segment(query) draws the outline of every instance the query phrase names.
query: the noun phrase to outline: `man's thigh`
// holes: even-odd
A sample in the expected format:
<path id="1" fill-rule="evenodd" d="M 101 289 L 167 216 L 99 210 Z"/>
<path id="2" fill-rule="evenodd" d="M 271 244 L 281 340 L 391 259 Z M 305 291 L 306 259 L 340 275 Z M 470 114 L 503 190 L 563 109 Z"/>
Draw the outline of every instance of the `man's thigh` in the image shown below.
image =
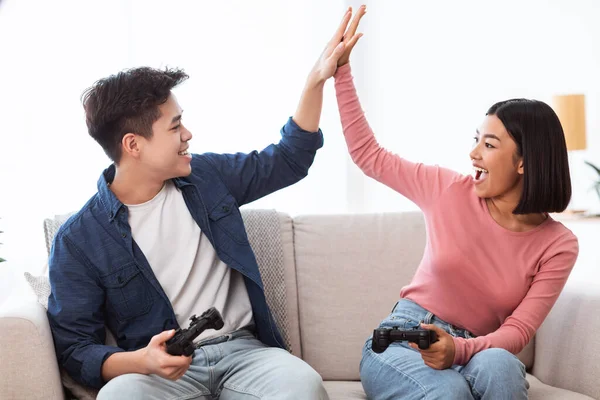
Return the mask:
<path id="1" fill-rule="evenodd" d="M 130 374 L 122 375 L 113 379 L 106 384 L 100 391 L 97 398 L 99 400 L 117 400 L 121 399 L 125 400 L 148 399 L 164 400 L 185 399 L 211 399 L 210 391 L 194 377 L 187 373 L 183 377 L 176 381 L 167 380 L 156 375 Z"/>
<path id="2" fill-rule="evenodd" d="M 284 400 L 289 399 L 328 399 L 320 375 L 304 361 L 282 349 L 268 347 L 256 339 L 251 339 L 237 339 L 232 342 L 237 342 L 235 351 L 230 351 L 224 346 L 223 357 L 215 366 L 214 371 L 215 377 L 218 381 L 220 400 L 255 399 L 263 400 L 272 399 Z M 213 358 L 208 353 L 208 359 Z M 214 347 L 208 351 L 215 351 Z"/>

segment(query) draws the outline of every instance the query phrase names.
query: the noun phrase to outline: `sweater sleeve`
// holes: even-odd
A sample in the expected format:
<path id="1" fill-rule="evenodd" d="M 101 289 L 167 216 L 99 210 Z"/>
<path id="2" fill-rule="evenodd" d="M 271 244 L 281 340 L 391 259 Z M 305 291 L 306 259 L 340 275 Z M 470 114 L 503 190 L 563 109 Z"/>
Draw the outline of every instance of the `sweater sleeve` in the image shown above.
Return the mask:
<path id="1" fill-rule="evenodd" d="M 337 69 L 335 76 L 335 88 L 342 126 L 349 153 L 354 163 L 368 176 L 382 183 L 403 195 L 424 210 L 431 204 L 436 201 L 442 192 L 455 181 L 464 177 L 456 172 L 437 166 L 426 165 L 409 161 L 381 147 L 377 141 L 361 107 L 353 81 L 349 63 Z"/>
<path id="2" fill-rule="evenodd" d="M 519 305 L 497 330 L 487 335 L 469 339 L 454 337 L 455 349 L 454 365 L 466 365 L 474 354 L 489 348 L 502 348 L 516 355 L 526 346 L 549 313 L 560 294 L 568 278 L 578 256 L 578 239 L 570 233 L 555 244 L 551 249 L 548 256 L 542 258 L 539 269 L 534 277 L 527 293 Z"/>

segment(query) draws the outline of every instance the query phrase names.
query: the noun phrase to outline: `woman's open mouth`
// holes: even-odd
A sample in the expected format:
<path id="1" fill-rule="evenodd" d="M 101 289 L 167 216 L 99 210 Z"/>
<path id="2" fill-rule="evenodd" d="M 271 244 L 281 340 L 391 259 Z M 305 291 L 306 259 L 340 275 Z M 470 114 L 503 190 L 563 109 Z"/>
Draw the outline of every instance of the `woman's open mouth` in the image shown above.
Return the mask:
<path id="1" fill-rule="evenodd" d="M 478 184 L 484 181 L 487 177 L 489 175 L 488 171 L 482 168 L 478 167 L 473 167 L 473 180 L 474 180 L 476 184 Z"/>

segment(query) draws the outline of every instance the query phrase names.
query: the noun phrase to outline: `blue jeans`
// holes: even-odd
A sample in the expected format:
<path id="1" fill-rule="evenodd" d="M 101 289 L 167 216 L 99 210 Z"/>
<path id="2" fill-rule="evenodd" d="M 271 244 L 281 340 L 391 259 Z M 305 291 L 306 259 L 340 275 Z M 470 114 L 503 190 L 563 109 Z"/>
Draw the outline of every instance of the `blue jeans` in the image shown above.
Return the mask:
<path id="1" fill-rule="evenodd" d="M 516 356 L 503 349 L 495 348 L 487 349 L 474 355 L 466 366 L 455 365 L 445 370 L 436 370 L 425 365 L 419 352 L 411 347 L 405 342 L 394 342 L 381 354 L 371 351 L 371 337 L 365 342 L 360 368 L 361 381 L 368 398 L 372 400 L 395 399 L 492 399 L 496 400 L 509 399 L 514 400 L 527 399 L 529 385 L 526 379 L 525 367 Z M 467 330 L 459 329 L 435 316 L 417 304 L 407 299 L 401 299 L 380 326 L 387 328 L 411 329 L 419 326 L 420 322 L 437 325 L 454 337 L 474 338 Z"/>
<path id="2" fill-rule="evenodd" d="M 122 375 L 111 380 L 99 391 L 98 400 L 111 399 L 219 399 L 223 400 L 312 399 L 328 399 L 322 380 L 319 374 L 302 360 L 279 348 L 268 347 L 257 339 L 250 331 L 240 330 L 233 333 L 204 341 L 203 346 L 195 350 L 192 363 L 183 377 L 176 381 L 168 380 L 155 375 L 129 374 Z"/>

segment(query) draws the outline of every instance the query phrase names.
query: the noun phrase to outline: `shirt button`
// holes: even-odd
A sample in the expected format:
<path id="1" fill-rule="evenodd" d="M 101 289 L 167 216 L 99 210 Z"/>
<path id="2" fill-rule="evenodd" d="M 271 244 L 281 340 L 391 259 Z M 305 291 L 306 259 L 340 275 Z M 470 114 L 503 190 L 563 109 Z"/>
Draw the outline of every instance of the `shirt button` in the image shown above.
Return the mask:
<path id="1" fill-rule="evenodd" d="M 117 280 L 119 281 L 117 282 L 121 284 L 123 281 L 122 277 L 120 276 L 118 276 Z"/>
<path id="2" fill-rule="evenodd" d="M 127 237 L 127 234 L 126 233 L 122 233 L 122 237 L 125 238 Z"/>
<path id="3" fill-rule="evenodd" d="M 223 212 L 227 212 L 229 211 L 229 207 L 225 206 L 223 206 L 222 209 Z"/>

